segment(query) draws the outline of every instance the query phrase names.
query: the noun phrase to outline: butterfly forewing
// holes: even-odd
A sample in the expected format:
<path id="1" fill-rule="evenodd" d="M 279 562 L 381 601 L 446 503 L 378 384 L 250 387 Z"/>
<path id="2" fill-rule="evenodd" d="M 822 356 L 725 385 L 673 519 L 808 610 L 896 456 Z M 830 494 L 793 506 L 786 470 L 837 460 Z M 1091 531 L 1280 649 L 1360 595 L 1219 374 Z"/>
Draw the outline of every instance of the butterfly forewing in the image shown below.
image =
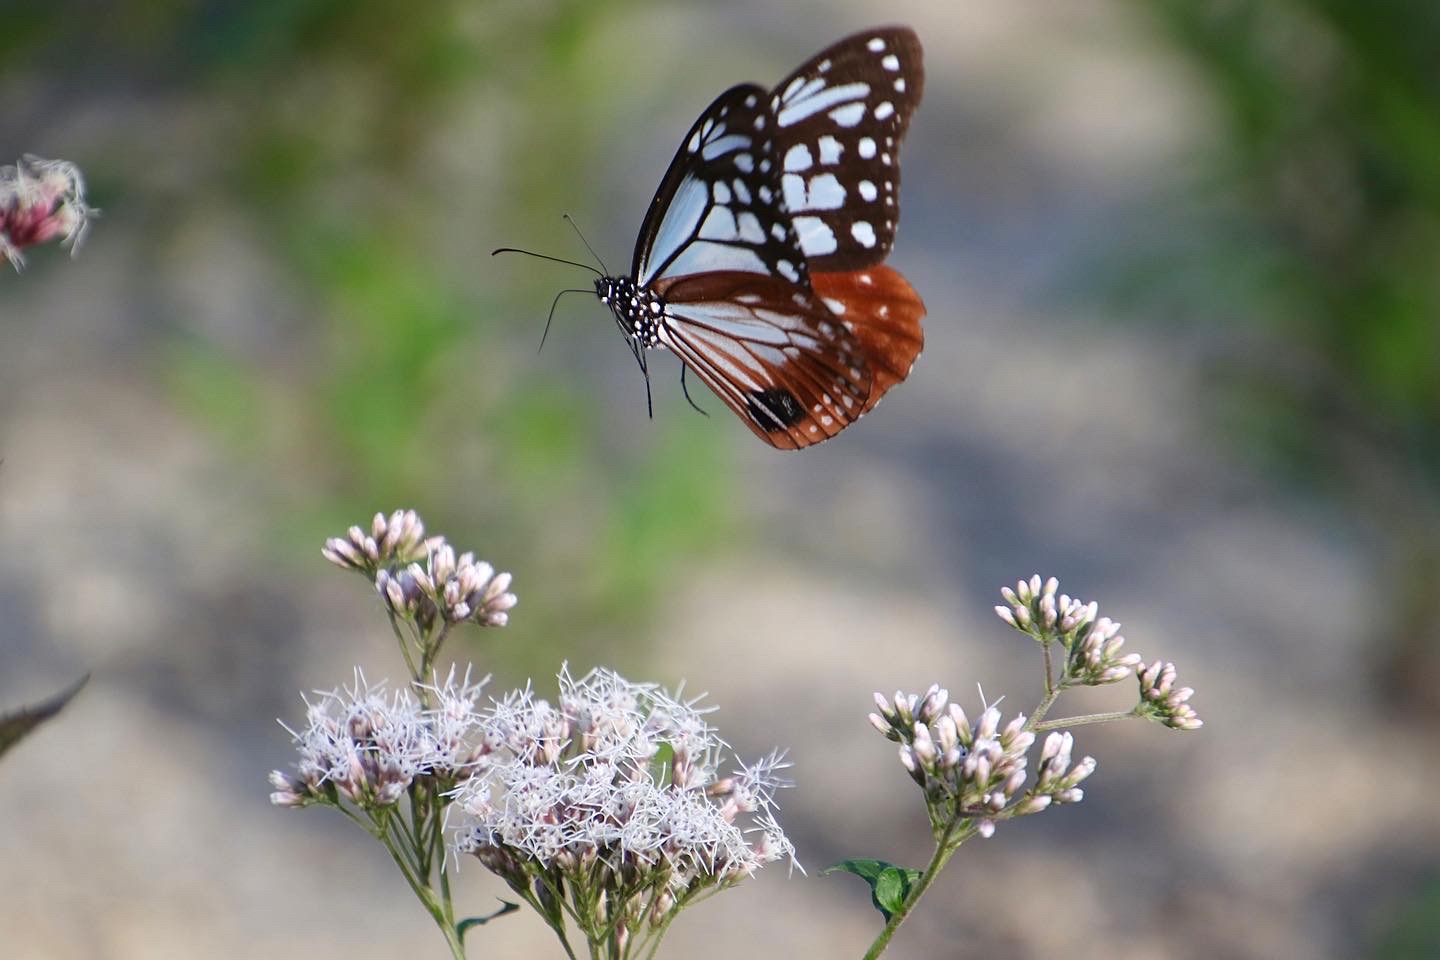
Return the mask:
<path id="1" fill-rule="evenodd" d="M 855 34 L 816 55 L 779 84 L 770 95 L 774 134 L 772 148 L 781 169 L 781 192 L 811 271 L 850 271 L 882 262 L 891 250 L 899 217 L 899 145 L 923 92 L 922 52 L 917 36 L 908 28 L 890 27 Z"/>
<path id="2" fill-rule="evenodd" d="M 788 282 L 743 272 L 684 277 L 662 284 L 660 291 L 666 298 L 668 322 L 662 329 L 661 339 L 761 438 L 781 449 L 800 449 L 831 437 L 867 411 L 874 377 L 863 357 L 860 339 L 823 303 L 810 292 Z"/>
<path id="3" fill-rule="evenodd" d="M 805 283 L 805 259 L 779 197 L 780 183 L 766 120 L 769 110 L 764 89 L 753 85 L 739 85 L 725 92 L 701 115 L 682 143 L 650 207 L 636 246 L 633 275 L 639 286 L 653 285 L 660 278 L 729 271 L 777 275 L 792 283 Z"/>

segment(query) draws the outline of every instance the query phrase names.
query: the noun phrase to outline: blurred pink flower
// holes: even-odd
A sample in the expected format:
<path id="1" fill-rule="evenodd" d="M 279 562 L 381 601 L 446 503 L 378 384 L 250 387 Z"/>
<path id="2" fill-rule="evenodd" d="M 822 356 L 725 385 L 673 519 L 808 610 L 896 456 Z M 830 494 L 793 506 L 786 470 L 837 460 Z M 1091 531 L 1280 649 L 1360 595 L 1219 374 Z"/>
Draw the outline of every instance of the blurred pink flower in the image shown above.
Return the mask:
<path id="1" fill-rule="evenodd" d="M 78 168 L 69 162 L 43 159 L 28 155 L 14 165 L 0 167 L 0 252 L 17 270 L 24 266 L 22 249 L 58 240 L 74 249 L 84 234 L 90 216 L 95 212 L 85 204 L 83 178 Z"/>

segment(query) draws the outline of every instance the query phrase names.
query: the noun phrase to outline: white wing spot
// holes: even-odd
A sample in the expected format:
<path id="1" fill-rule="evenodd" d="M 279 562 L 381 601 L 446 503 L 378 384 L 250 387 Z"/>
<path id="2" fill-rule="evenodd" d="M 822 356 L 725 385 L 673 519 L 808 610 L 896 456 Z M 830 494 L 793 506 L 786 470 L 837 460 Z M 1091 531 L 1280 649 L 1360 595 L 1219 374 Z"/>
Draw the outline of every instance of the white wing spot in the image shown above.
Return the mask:
<path id="1" fill-rule="evenodd" d="M 761 185 L 758 190 L 760 198 L 763 203 L 768 204 L 772 201 L 773 193 L 769 187 L 765 185 Z"/>
<path id="2" fill-rule="evenodd" d="M 780 127 L 788 127 L 824 110 L 851 101 L 861 101 L 870 94 L 870 86 L 863 82 L 856 82 L 825 88 L 822 80 L 817 82 L 820 86 L 817 91 L 796 99 L 793 103 L 788 104 L 782 109 L 778 108 L 776 119 Z M 836 114 L 832 110 L 831 117 Z"/>
<path id="3" fill-rule="evenodd" d="M 744 180 L 738 178 L 733 181 L 733 191 L 735 196 L 741 204 L 747 205 L 751 203 L 752 199 L 749 189 Z"/>
<path id="4" fill-rule="evenodd" d="M 877 190 L 874 183 L 868 180 L 863 180 L 858 183 L 858 190 L 863 199 L 867 201 L 874 201 L 878 194 Z"/>
<path id="5" fill-rule="evenodd" d="M 855 240 L 867 248 L 875 247 L 876 237 L 873 227 L 868 221 L 854 221 L 851 226 L 851 233 Z M 863 277 L 861 282 L 866 282 Z"/>
<path id="6" fill-rule="evenodd" d="M 884 40 L 878 36 L 868 41 L 867 46 L 868 49 L 873 52 L 879 52 L 885 49 L 885 45 Z"/>
<path id="7" fill-rule="evenodd" d="M 874 113 L 875 118 L 879 120 L 883 120 L 894 114 L 894 105 L 889 101 L 885 101 L 876 106 Z"/>
<path id="8" fill-rule="evenodd" d="M 881 158 L 882 164 L 889 166 L 892 162 L 891 156 L 888 152 L 886 153 L 882 153 Z"/>
<path id="9" fill-rule="evenodd" d="M 784 170 L 789 171 L 801 171 L 809 169 L 813 164 L 813 158 L 807 145 L 802 142 L 791 147 L 786 153 L 784 159 Z"/>
<path id="10" fill-rule="evenodd" d="M 753 157 L 748 153 L 738 153 L 732 161 L 738 170 L 747 173 L 753 172 L 754 167 Z"/>
<path id="11" fill-rule="evenodd" d="M 764 129 L 766 119 L 763 115 L 756 117 L 754 125 L 756 130 Z"/>
<path id="12" fill-rule="evenodd" d="M 878 307 L 877 314 L 882 318 L 888 317 L 889 309 L 889 305 L 883 303 Z"/>
<path id="13" fill-rule="evenodd" d="M 818 432 L 818 427 L 814 424 L 810 424 L 807 431 L 813 434 Z"/>
<path id="14" fill-rule="evenodd" d="M 865 106 L 863 102 L 856 102 L 830 111 L 829 116 L 837 124 L 844 127 L 854 127 L 863 119 L 865 112 Z"/>
<path id="15" fill-rule="evenodd" d="M 804 179 L 797 174 L 784 174 L 782 178 L 782 186 L 786 204 L 792 211 L 806 208 L 806 192 Z"/>
<path id="16" fill-rule="evenodd" d="M 744 102 L 747 108 L 752 108 L 756 106 L 758 101 L 755 95 L 752 94 L 747 96 Z"/>
<path id="17" fill-rule="evenodd" d="M 787 279 L 793 282 L 798 282 L 799 278 L 799 274 L 794 265 L 787 260 L 782 259 L 776 261 L 775 265 L 778 272 Z"/>
<path id="18" fill-rule="evenodd" d="M 859 275 L 858 279 L 861 284 L 867 285 L 873 285 L 874 281 L 872 275 L 867 272 Z"/>
<path id="19" fill-rule="evenodd" d="M 798 76 L 793 79 L 780 96 L 780 100 L 789 100 L 794 93 L 806 82 L 805 76 Z M 779 105 L 772 99 L 772 105 Z"/>
<path id="20" fill-rule="evenodd" d="M 825 304 L 831 311 L 837 315 L 843 315 L 846 310 L 846 304 L 842 301 L 832 298 L 823 298 Z M 822 324 L 822 333 L 829 335 L 828 324 Z"/>
<path id="21" fill-rule="evenodd" d="M 821 137 L 818 142 L 820 162 L 827 165 L 838 163 L 844 148 L 842 144 L 834 137 L 828 134 Z"/>
<path id="22" fill-rule="evenodd" d="M 893 85 L 895 90 L 900 93 L 903 93 L 906 89 L 906 80 L 902 77 L 895 80 Z"/>
<path id="23" fill-rule="evenodd" d="M 855 402 L 853 398 L 848 394 L 846 394 L 841 397 L 842 401 L 847 409 L 853 407 Z"/>
<path id="24" fill-rule="evenodd" d="M 821 73 L 828 72 L 832 65 L 832 61 L 827 58 L 819 63 L 817 66 L 817 71 Z"/>
<path id="25" fill-rule="evenodd" d="M 652 313 L 660 313 L 662 309 L 661 304 L 657 301 L 651 301 L 649 305 L 650 309 Z"/>
<path id="26" fill-rule="evenodd" d="M 821 416 L 821 422 L 823 426 L 828 427 L 834 424 L 833 417 L 827 414 Z"/>
<path id="27" fill-rule="evenodd" d="M 698 234 L 699 238 L 724 241 L 734 240 L 737 235 L 737 227 L 735 218 L 729 209 L 723 206 L 713 206 L 706 217 Z"/>
<path id="28" fill-rule="evenodd" d="M 816 414 L 820 414 L 822 410 L 822 406 L 817 403 L 812 408 L 812 412 Z"/>
<path id="29" fill-rule="evenodd" d="M 699 131 L 692 135 L 687 145 L 688 152 L 693 153 L 697 152 L 699 150 L 701 139 Z"/>
<path id="30" fill-rule="evenodd" d="M 808 209 L 839 209 L 844 205 L 847 193 L 835 175 L 830 173 L 823 173 L 810 178 Z"/>
<path id="31" fill-rule="evenodd" d="M 899 70 L 899 58 L 893 54 L 887 54 L 881 61 L 882 65 L 885 70 L 893 72 Z"/>
<path id="32" fill-rule="evenodd" d="M 835 252 L 839 247 L 832 229 L 821 218 L 810 216 L 796 216 L 792 221 L 797 233 L 803 252 L 808 256 L 826 255 Z"/>
<path id="33" fill-rule="evenodd" d="M 768 173 L 771 168 L 771 163 L 769 159 L 762 159 L 759 165 L 759 170 L 763 173 Z"/>
<path id="34" fill-rule="evenodd" d="M 783 224 L 779 222 L 777 222 L 772 225 L 771 230 L 772 235 L 778 240 L 783 241 L 786 239 L 786 230 Z"/>
<path id="35" fill-rule="evenodd" d="M 756 245 L 762 245 L 765 241 L 765 234 L 758 218 L 754 213 L 744 211 L 737 216 L 738 226 L 738 234 L 740 239 Z"/>
<path id="36" fill-rule="evenodd" d="M 860 156 L 865 159 L 869 159 L 874 157 L 877 151 L 877 147 L 874 139 L 868 136 L 860 139 L 858 146 L 858 151 Z"/>
<path id="37" fill-rule="evenodd" d="M 748 146 L 752 143 L 751 138 L 745 135 L 731 133 L 707 142 L 701 150 L 702 157 L 708 161 Z"/>
<path id="38" fill-rule="evenodd" d="M 731 193 L 728 186 L 725 183 L 717 181 L 712 186 L 712 191 L 714 199 L 717 204 L 729 204 L 731 200 Z"/>

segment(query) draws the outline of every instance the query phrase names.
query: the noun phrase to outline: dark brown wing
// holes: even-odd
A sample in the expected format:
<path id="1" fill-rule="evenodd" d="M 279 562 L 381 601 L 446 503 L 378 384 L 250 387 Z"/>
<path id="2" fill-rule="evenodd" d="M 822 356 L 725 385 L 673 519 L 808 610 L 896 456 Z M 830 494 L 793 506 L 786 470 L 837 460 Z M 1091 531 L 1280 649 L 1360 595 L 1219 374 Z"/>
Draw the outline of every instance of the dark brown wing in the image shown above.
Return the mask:
<path id="1" fill-rule="evenodd" d="M 812 271 L 847 272 L 883 262 L 892 248 L 899 219 L 900 143 L 923 93 L 922 46 L 913 31 L 903 27 L 883 27 L 854 34 L 817 54 L 774 88 L 769 100 L 773 133 L 769 147 L 781 169 L 781 187 L 788 212 Z"/>

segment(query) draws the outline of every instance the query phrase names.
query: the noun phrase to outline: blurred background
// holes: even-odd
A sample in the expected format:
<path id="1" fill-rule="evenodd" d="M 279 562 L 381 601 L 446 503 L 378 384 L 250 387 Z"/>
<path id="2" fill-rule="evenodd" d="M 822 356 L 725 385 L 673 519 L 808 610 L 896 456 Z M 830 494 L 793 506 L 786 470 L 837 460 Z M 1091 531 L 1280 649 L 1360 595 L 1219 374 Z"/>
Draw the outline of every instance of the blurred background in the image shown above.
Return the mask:
<path id="1" fill-rule="evenodd" d="M 929 852 L 923 810 L 892 749 L 865 724 L 871 691 L 944 684 L 969 707 L 984 693 L 1024 711 L 1038 698 L 1038 653 L 991 614 L 1000 584 L 1040 571 L 1123 622 L 1131 649 L 1177 662 L 1206 727 L 1192 736 L 1138 724 L 1082 730 L 1076 748 L 1101 759 L 1084 804 L 1011 825 L 965 848 L 892 947 L 894 957 L 1440 957 L 1440 616 L 1440 9 L 1427 0 L 1024 0 L 732 3 L 337 0 L 50 0 L 6 7 L 0 42 L 0 150 L 76 161 L 103 211 L 78 259 L 37 249 L 24 275 L 0 274 L 0 706 L 38 700 L 86 670 L 95 678 L 68 711 L 0 763 L 0 955 L 9 959 L 443 955 L 443 943 L 379 849 L 333 814 L 272 809 L 264 776 L 293 757 L 277 719 L 301 716 L 300 691 L 404 672 L 372 593 L 319 558 L 321 541 L 379 510 L 416 507 L 431 527 L 514 573 L 521 602 L 507 630 L 465 634 L 450 652 L 495 674 L 496 691 L 595 664 L 712 695 L 720 729 L 743 755 L 791 747 L 797 783 L 781 812 L 810 877 L 774 871 L 684 915 L 667 942 L 669 956 L 858 956 L 880 925 L 861 882 L 816 869 L 857 854 L 919 865 Z M 842 438 L 798 455 L 768 450 L 699 387 L 706 420 L 684 403 L 674 361 L 657 361 L 654 420 L 646 420 L 644 386 L 605 308 L 579 297 L 562 300 L 544 353 L 535 353 L 552 293 L 589 275 L 538 261 L 488 257 L 501 244 L 586 259 L 560 214 L 572 214 L 610 266 L 627 265 L 638 224 L 680 136 L 717 91 L 742 79 L 769 83 L 847 32 L 889 20 L 913 24 L 926 44 L 927 93 L 904 150 L 904 225 L 892 260 L 928 301 L 927 348 L 910 380 Z M 472 956 L 558 956 L 548 930 L 523 913 L 473 933 Z M 465 868 L 461 904 L 483 913 L 504 886 Z M 1071 702 L 1077 712 L 1125 705 L 1130 684 Z"/>

